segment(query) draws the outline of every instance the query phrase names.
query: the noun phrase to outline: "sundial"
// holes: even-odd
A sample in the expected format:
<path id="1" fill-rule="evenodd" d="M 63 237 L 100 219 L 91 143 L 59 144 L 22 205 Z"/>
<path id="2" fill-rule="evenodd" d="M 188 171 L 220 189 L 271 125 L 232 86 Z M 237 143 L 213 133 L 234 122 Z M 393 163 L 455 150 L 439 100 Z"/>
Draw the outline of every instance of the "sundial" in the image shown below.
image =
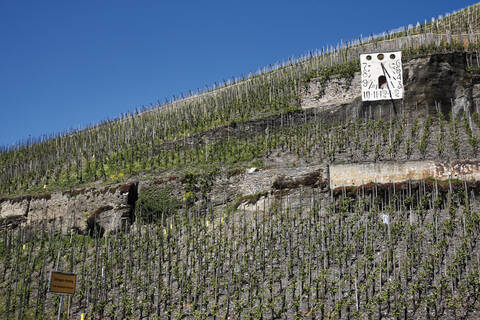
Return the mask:
<path id="1" fill-rule="evenodd" d="M 403 98 L 404 91 L 403 80 L 401 55 L 401 51 L 392 52 L 370 53 L 360 55 L 361 71 L 361 78 L 362 100 L 366 101 L 391 100 Z"/>

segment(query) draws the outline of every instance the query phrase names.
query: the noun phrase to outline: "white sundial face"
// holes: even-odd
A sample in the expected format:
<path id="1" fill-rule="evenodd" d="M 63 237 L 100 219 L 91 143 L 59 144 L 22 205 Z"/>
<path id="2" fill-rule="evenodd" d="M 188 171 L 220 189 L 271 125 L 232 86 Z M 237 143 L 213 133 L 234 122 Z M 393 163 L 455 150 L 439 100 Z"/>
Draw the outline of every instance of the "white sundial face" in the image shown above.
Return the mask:
<path id="1" fill-rule="evenodd" d="M 404 93 L 401 54 L 401 50 L 397 52 L 360 54 L 361 72 L 361 78 L 362 100 L 367 101 L 387 100 L 396 99 L 402 99 Z"/>

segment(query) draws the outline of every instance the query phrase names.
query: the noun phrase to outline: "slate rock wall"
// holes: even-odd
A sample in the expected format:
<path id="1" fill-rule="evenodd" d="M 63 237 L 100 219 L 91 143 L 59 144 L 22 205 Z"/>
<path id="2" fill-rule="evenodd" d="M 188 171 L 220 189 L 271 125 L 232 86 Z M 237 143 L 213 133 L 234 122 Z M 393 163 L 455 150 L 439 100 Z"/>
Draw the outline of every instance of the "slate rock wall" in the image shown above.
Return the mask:
<path id="1" fill-rule="evenodd" d="M 122 226 L 122 222 L 131 222 L 133 218 L 133 212 L 137 195 L 137 182 L 128 183 L 98 188 L 75 189 L 59 193 L 46 194 L 37 196 L 28 196 L 0 199 L 0 220 L 5 224 L 15 220 L 20 221 L 20 225 L 34 226 L 43 224 L 49 229 L 66 233 L 72 231 L 79 233 L 89 233 L 98 232 L 102 234 L 119 230 Z"/>

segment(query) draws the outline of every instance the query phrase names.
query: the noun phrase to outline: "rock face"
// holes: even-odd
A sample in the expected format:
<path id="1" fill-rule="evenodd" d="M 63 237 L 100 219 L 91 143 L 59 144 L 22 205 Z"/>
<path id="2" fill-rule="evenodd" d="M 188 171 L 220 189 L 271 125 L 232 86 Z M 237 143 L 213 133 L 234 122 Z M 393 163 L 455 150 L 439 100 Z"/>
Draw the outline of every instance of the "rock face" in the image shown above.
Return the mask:
<path id="1" fill-rule="evenodd" d="M 309 166 L 282 167 L 258 169 L 254 172 L 241 174 L 236 175 L 228 178 L 224 177 L 217 180 L 211 193 L 211 200 L 214 205 L 219 206 L 231 201 L 235 201 L 241 211 L 255 211 L 259 209 L 263 209 L 267 210 L 274 204 L 287 203 L 292 207 L 296 206 L 292 201 L 300 202 L 303 193 L 309 192 L 314 188 L 325 191 L 328 187 L 328 169 L 326 165 L 311 165 Z"/>
<path id="2" fill-rule="evenodd" d="M 62 193 L 56 193 L 33 196 L 0 199 L 0 218 L 4 222 L 16 221 L 21 225 L 37 226 L 43 224 L 49 229 L 66 233 L 70 231 L 81 233 L 96 233 L 100 234 L 117 231 L 122 227 L 122 221 L 132 221 L 134 207 L 137 196 L 137 183 L 130 183 L 100 188 L 94 188 L 70 190 Z"/>
<path id="3" fill-rule="evenodd" d="M 361 81 L 360 73 L 356 72 L 352 80 L 342 78 L 338 76 L 334 76 L 325 83 L 319 82 L 317 79 L 308 83 L 308 87 L 302 91 L 302 108 L 305 109 L 321 107 L 327 110 L 338 105 L 348 104 L 353 102 L 357 99 L 361 99 L 360 90 L 359 91 Z"/>
<path id="4" fill-rule="evenodd" d="M 395 108 L 397 112 L 407 111 L 426 112 L 442 111 L 446 116 L 450 111 L 454 113 L 480 111 L 480 76 L 468 72 L 468 61 L 476 58 L 476 54 L 458 53 L 446 53 L 421 56 L 415 57 L 403 63 L 403 70 L 405 91 L 403 100 L 395 100 Z M 333 77 L 324 83 L 318 79 L 312 79 L 301 93 L 302 99 L 301 104 L 303 109 L 316 108 L 324 110 L 343 118 L 354 117 L 380 117 L 390 115 L 394 110 L 391 101 L 361 102 L 360 73 L 356 72 L 351 81 L 338 77 Z"/>
<path id="5" fill-rule="evenodd" d="M 330 166 L 330 189 L 347 186 L 360 186 L 371 182 L 381 184 L 403 182 L 409 180 L 421 180 L 429 178 L 440 180 L 446 180 L 450 178 L 471 181 L 480 181 L 480 160 L 456 160 L 449 162 L 427 161 L 382 162 L 374 163 L 344 164 L 334 164 Z"/>

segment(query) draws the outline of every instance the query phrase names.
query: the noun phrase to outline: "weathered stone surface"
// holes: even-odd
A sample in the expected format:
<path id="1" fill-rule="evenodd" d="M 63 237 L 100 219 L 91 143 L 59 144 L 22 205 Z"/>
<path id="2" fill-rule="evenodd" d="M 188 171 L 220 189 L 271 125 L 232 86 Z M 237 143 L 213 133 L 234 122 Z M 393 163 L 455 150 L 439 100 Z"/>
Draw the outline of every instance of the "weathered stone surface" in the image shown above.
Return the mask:
<path id="1" fill-rule="evenodd" d="M 237 193 L 243 195 L 255 194 L 275 189 L 275 182 L 277 182 L 277 189 L 295 188 L 304 185 L 312 185 L 319 181 L 324 180 L 323 174 L 325 167 L 324 165 L 311 165 L 313 166 L 286 168 L 276 168 L 259 170 L 251 174 L 238 176 L 233 180 L 237 180 L 233 183 L 236 187 Z M 309 181 L 308 177 L 312 177 L 313 181 Z M 281 183 L 285 181 L 285 185 Z"/>
<path id="2" fill-rule="evenodd" d="M 351 164 L 334 164 L 330 166 L 330 188 L 333 189 L 344 186 L 358 186 L 372 182 L 381 184 L 401 182 L 409 180 L 419 180 L 428 178 L 432 178 L 440 180 L 446 180 L 450 178 L 471 181 L 480 181 L 480 160 L 457 160 L 449 162 L 425 161 L 386 162 Z"/>
<path id="3" fill-rule="evenodd" d="M 18 200 L 6 201 L 0 202 L 0 219 L 9 218 L 7 217 L 16 216 L 25 216 L 28 212 L 29 204 L 29 200 L 27 199 L 16 199 Z"/>
<path id="4" fill-rule="evenodd" d="M 303 190 L 311 190 L 315 188 L 322 190 L 328 186 L 328 171 L 325 165 L 313 165 L 309 166 L 289 167 L 283 167 L 260 169 L 258 171 L 248 174 L 241 174 L 230 178 L 217 181 L 211 193 L 211 197 L 213 205 L 221 205 L 234 200 L 241 195 L 245 200 L 239 203 L 238 209 L 244 211 L 268 210 L 273 205 L 278 206 L 285 205 L 300 206 Z M 259 197 L 247 197 L 255 195 Z"/>
<path id="5" fill-rule="evenodd" d="M 413 58 L 403 64 L 403 68 L 405 92 L 403 100 L 388 101 L 362 102 L 360 86 L 360 73 L 356 72 L 350 86 L 348 80 L 334 76 L 324 83 L 317 79 L 312 79 L 308 84 L 307 88 L 301 91 L 301 105 L 303 109 L 318 108 L 338 117 L 344 118 L 353 117 L 385 117 L 396 111 L 400 113 L 407 110 L 418 112 L 423 110 L 430 112 L 442 111 L 446 115 L 451 112 L 455 114 L 462 112 L 470 113 L 478 108 L 480 94 L 477 80 L 467 72 L 467 62 L 466 53 L 446 53 L 421 56 Z"/>
<path id="6" fill-rule="evenodd" d="M 361 97 L 360 84 L 361 79 L 359 72 L 356 72 L 352 81 L 336 76 L 335 76 L 330 79 L 324 84 L 318 81 L 312 81 L 308 83 L 308 87 L 301 92 L 302 100 L 302 108 L 305 109 L 317 107 L 322 107 L 326 108 L 333 105 L 353 103 L 352 102 L 357 98 Z"/>
<path id="7" fill-rule="evenodd" d="M 276 209 L 279 210 L 282 208 L 287 208 L 295 210 L 302 208 L 313 207 L 311 202 L 314 194 L 322 194 L 321 190 L 315 189 L 310 186 L 305 187 L 303 186 L 297 186 L 296 188 L 285 190 L 278 190 L 270 193 L 266 193 L 259 197 L 257 201 L 245 201 L 240 204 L 237 209 L 244 212 L 249 212 L 262 211 L 274 213 Z"/>
<path id="8" fill-rule="evenodd" d="M 474 109 L 473 111 L 479 113 L 480 113 L 480 84 L 478 83 L 476 84 L 474 84 L 472 88 L 472 102 Z M 478 80 L 480 81 L 480 77 Z"/>
<path id="9" fill-rule="evenodd" d="M 22 199 L 4 199 L 1 203 L 1 219 L 7 219 L 21 215 L 26 217 L 24 224 L 32 226 L 46 224 L 49 229 L 64 232 L 72 231 L 83 233 L 97 231 L 101 233 L 114 231 L 120 228 L 123 219 L 131 220 L 137 195 L 137 183 L 123 184 L 100 188 L 78 189 L 60 193 L 54 193 L 38 197 L 26 197 Z M 110 210 L 104 210 L 107 206 Z"/>

